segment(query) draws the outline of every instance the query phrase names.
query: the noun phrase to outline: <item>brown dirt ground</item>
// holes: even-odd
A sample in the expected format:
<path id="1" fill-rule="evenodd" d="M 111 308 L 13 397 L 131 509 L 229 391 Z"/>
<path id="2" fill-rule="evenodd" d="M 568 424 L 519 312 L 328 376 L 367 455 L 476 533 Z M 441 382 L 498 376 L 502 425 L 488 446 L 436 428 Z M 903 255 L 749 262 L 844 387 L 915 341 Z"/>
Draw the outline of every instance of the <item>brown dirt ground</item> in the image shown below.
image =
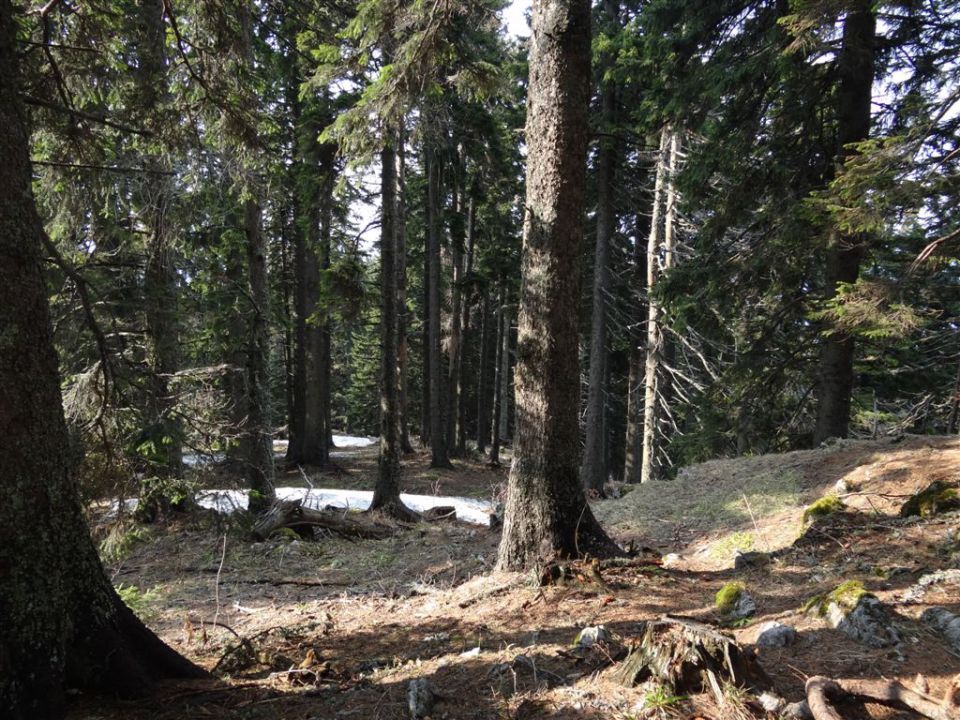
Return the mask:
<path id="1" fill-rule="evenodd" d="M 806 676 L 906 678 L 924 672 L 936 694 L 960 668 L 960 659 L 917 619 L 933 603 L 960 613 L 960 587 L 945 585 L 909 604 L 902 595 L 925 571 L 959 566 L 960 513 L 921 520 L 896 517 L 903 498 L 933 480 L 960 481 L 960 439 L 911 436 L 901 441 L 843 442 L 829 448 L 775 456 L 715 461 L 684 470 L 676 482 L 638 487 L 621 499 L 597 501 L 593 509 L 620 542 L 634 541 L 678 556 L 664 569 L 653 559 L 603 571 L 603 583 L 539 588 L 531 575 L 491 573 L 499 532 L 455 523 L 419 524 L 388 540 L 355 542 L 327 536 L 316 542 L 282 539 L 250 544 L 242 519 L 199 514 L 150 528 L 125 559 L 107 568 L 116 584 L 140 589 L 139 613 L 164 640 L 205 668 L 213 669 L 237 635 L 250 639 L 254 656 L 209 682 L 166 683 L 148 700 L 125 701 L 77 695 L 70 717 L 94 720 L 198 718 L 222 719 L 407 718 L 408 681 L 426 676 L 440 696 L 433 719 L 704 717 L 763 717 L 733 697 L 721 707 L 703 695 L 670 702 L 660 709 L 644 709 L 645 691 L 615 685 L 609 660 L 599 652 L 579 659 L 569 652 L 580 628 L 601 623 L 622 639 L 635 635 L 638 622 L 670 612 L 718 623 L 712 597 L 733 577 L 745 582 L 760 608 L 748 625 L 730 629 L 741 644 L 751 645 L 762 622 L 774 618 L 795 626 L 800 640 L 788 649 L 763 649 L 759 659 L 787 700 L 799 700 Z M 805 599 L 855 578 L 892 607 L 906 640 L 904 655 L 864 647 L 799 610 Z M 429 471 L 426 454 L 417 454 L 406 462 L 406 490 L 494 498 L 502 489 L 506 470 L 460 460 L 455 471 Z M 802 535 L 799 520 L 805 505 L 833 489 L 840 478 L 846 480 L 848 512 L 827 519 Z M 340 473 L 312 481 L 342 487 L 370 487 L 374 450 L 342 457 Z M 780 551 L 768 567 L 735 573 L 731 568 L 734 548 Z M 521 653 L 533 660 L 539 674 L 493 670 Z M 910 717 L 870 705 L 844 711 L 852 718 Z M 305 663 L 315 676 L 298 685 L 282 670 Z"/>

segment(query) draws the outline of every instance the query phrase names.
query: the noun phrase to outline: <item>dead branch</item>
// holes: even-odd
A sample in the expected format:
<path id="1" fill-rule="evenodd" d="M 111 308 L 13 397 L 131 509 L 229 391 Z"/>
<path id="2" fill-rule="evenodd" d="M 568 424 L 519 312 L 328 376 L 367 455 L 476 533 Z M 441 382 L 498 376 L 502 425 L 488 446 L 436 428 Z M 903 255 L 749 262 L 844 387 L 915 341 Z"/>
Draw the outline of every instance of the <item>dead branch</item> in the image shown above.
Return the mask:
<path id="1" fill-rule="evenodd" d="M 323 511 L 303 507 L 300 499 L 277 502 L 259 519 L 254 528 L 253 535 L 262 541 L 281 528 L 303 525 L 308 525 L 327 529 L 344 537 L 366 539 L 384 539 L 393 535 L 397 531 L 392 526 L 374 521 L 367 516 L 363 521 L 352 518 L 347 513 Z"/>

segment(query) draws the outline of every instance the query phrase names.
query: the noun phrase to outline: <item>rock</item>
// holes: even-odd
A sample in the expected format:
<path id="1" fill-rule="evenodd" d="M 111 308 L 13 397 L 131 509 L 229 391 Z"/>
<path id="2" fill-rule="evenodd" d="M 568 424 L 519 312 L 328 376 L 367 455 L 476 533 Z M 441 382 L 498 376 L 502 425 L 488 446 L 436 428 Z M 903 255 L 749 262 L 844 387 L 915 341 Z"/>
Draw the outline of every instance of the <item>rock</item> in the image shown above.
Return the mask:
<path id="1" fill-rule="evenodd" d="M 938 480 L 931 483 L 924 489 L 916 493 L 903 504 L 900 511 L 900 517 L 906 517 L 917 516 L 926 517 L 944 512 L 960 509 L 960 498 L 956 489 Z"/>
<path id="2" fill-rule="evenodd" d="M 756 645 L 764 647 L 786 647 L 793 644 L 796 640 L 797 634 L 794 628 L 788 625 L 774 621 L 769 621 L 760 626 L 756 641 Z"/>
<path id="3" fill-rule="evenodd" d="M 848 484 L 845 478 L 841 478 L 835 483 L 834 488 L 834 492 L 839 495 L 848 493 L 850 489 Z"/>
<path id="4" fill-rule="evenodd" d="M 757 696 L 757 700 L 763 709 L 769 713 L 776 714 L 784 708 L 785 702 L 783 698 L 769 691 L 766 691 Z"/>
<path id="5" fill-rule="evenodd" d="M 813 715 L 805 699 L 798 702 L 788 704 L 783 710 L 783 716 L 791 718 L 795 720 L 813 720 Z"/>
<path id="6" fill-rule="evenodd" d="M 730 619 L 737 620 L 747 618 L 752 616 L 756 613 L 757 607 L 755 600 L 748 593 L 744 592 L 739 597 L 730 615 Z"/>
<path id="7" fill-rule="evenodd" d="M 662 567 L 669 569 L 674 568 L 678 566 L 682 560 L 682 558 L 679 554 L 675 553 L 670 553 L 663 556 L 661 561 Z"/>
<path id="8" fill-rule="evenodd" d="M 960 618 L 944 608 L 938 607 L 931 607 L 924 611 L 920 618 L 922 622 L 936 629 L 942 633 L 945 640 L 955 652 L 960 652 Z"/>
<path id="9" fill-rule="evenodd" d="M 960 584 L 960 569 L 946 569 L 923 575 L 917 582 L 907 590 L 902 599 L 906 602 L 918 602 L 923 596 L 931 587 L 942 584 Z"/>
<path id="10" fill-rule="evenodd" d="M 413 720 L 422 720 L 430 715 L 436 699 L 433 691 L 427 678 L 418 678 L 410 681 L 408 687 L 408 709 Z"/>
<path id="11" fill-rule="evenodd" d="M 587 627 L 581 630 L 573 644 L 578 647 L 585 648 L 590 647 L 598 643 L 610 641 L 610 634 L 604 626 L 599 626 Z"/>
<path id="12" fill-rule="evenodd" d="M 806 603 L 805 610 L 822 618 L 832 627 L 846 634 L 853 639 L 872 647 L 881 648 L 900 644 L 901 635 L 893 625 L 890 611 L 877 597 L 866 591 L 862 583 L 858 581 L 849 581 L 842 584 L 829 593 L 815 597 Z"/>
<path id="13" fill-rule="evenodd" d="M 770 564 L 771 560 L 771 556 L 767 553 L 758 551 L 742 552 L 738 550 L 735 555 L 734 562 L 734 570 L 739 571 L 755 568 L 764 567 Z"/>
<path id="14" fill-rule="evenodd" d="M 837 602 L 832 602 L 828 605 L 825 616 L 829 624 L 854 639 L 871 647 L 880 648 L 898 644 L 901 640 L 899 632 L 891 624 L 888 611 L 881 601 L 873 595 L 863 594 L 852 610 Z"/>
<path id="15" fill-rule="evenodd" d="M 745 585 L 741 582 L 730 582 L 723 586 L 717 593 L 715 597 L 715 604 L 720 613 L 727 620 L 739 620 L 753 615 L 757 608 L 755 600 L 747 593 Z"/>

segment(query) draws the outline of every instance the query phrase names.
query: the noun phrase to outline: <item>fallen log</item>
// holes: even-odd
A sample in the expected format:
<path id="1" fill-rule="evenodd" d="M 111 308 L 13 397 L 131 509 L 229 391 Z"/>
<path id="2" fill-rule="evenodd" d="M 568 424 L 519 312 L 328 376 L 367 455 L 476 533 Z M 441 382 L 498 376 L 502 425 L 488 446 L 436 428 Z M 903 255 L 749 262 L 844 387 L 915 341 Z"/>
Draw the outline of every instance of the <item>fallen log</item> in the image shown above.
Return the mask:
<path id="1" fill-rule="evenodd" d="M 960 675 L 956 675 L 942 700 L 929 696 L 927 683 L 922 676 L 918 676 L 913 689 L 897 680 L 843 679 L 832 679 L 820 676 L 814 676 L 808 679 L 805 687 L 808 705 L 815 720 L 844 720 L 833 705 L 844 700 L 874 703 L 901 710 L 912 711 L 931 720 L 960 720 Z"/>
<path id="2" fill-rule="evenodd" d="M 277 530 L 287 527 L 306 526 L 320 527 L 347 538 L 372 539 L 384 539 L 393 535 L 397 531 L 394 527 L 371 519 L 366 515 L 363 520 L 354 519 L 348 512 L 321 510 L 303 507 L 300 499 L 275 502 L 258 520 L 253 530 L 254 537 L 259 540 L 264 540 Z"/>

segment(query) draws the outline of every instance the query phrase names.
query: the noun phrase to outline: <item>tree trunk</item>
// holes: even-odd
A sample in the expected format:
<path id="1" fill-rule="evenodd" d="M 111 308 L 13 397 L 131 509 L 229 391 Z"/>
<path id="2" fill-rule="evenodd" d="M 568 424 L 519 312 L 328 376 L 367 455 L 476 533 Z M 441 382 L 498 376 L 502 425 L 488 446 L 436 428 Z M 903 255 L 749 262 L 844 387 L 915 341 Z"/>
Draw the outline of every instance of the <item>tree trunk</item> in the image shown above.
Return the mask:
<path id="1" fill-rule="evenodd" d="M 471 309 L 470 296 L 466 301 L 462 301 L 462 339 L 457 372 L 457 383 L 459 403 L 458 409 L 457 438 L 456 443 L 457 451 L 461 456 L 466 454 L 467 418 L 467 364 L 466 360 L 475 333 L 471 325 Z M 476 214 L 475 200 L 472 193 L 468 201 L 467 218 L 467 245 L 465 261 L 465 277 L 473 286 L 473 263 L 475 248 L 475 236 Z"/>
<path id="2" fill-rule="evenodd" d="M 842 44 L 837 63 L 838 81 L 838 140 L 837 167 L 841 171 L 845 158 L 852 152 L 847 145 L 869 138 L 874 65 L 876 18 L 871 3 L 866 0 L 857 0 L 848 12 L 844 24 Z M 815 434 L 815 444 L 832 437 L 846 437 L 848 433 L 851 399 L 854 383 L 854 338 L 843 332 L 828 329 L 821 348 L 818 385 L 818 410 Z M 840 283 L 856 283 L 865 249 L 866 238 L 835 230 L 831 234 L 826 267 L 826 286 L 827 300 L 836 297 Z"/>
<path id="3" fill-rule="evenodd" d="M 306 138 L 312 142 L 311 159 L 307 171 L 311 184 L 312 203 L 317 210 L 308 215 L 311 225 L 307 231 L 306 266 L 306 295 L 305 320 L 309 319 L 305 327 L 306 365 L 302 458 L 304 464 L 323 466 L 329 463 L 330 434 L 330 326 L 328 314 L 322 304 L 321 289 L 321 272 L 329 268 L 333 209 L 333 193 L 336 173 L 335 169 L 336 147 L 331 144 L 320 146 L 316 141 L 323 123 L 311 122 L 305 129 Z"/>
<path id="4" fill-rule="evenodd" d="M 631 277 L 631 296 L 637 309 L 631 318 L 628 382 L 628 391 L 626 416 L 624 483 L 639 483 L 641 478 L 643 393 L 642 386 L 644 375 L 643 367 L 644 361 L 643 345 L 645 333 L 646 304 L 643 290 L 646 280 L 646 244 L 650 229 L 650 216 L 652 212 L 652 205 L 637 213 Z"/>
<path id="5" fill-rule="evenodd" d="M 659 362 L 662 350 L 662 330 L 660 326 L 660 306 L 653 295 L 659 278 L 661 263 L 658 255 L 666 233 L 663 220 L 663 207 L 668 190 L 668 159 L 671 131 L 668 125 L 662 129 L 657 164 L 650 232 L 648 237 L 646 270 L 647 274 L 648 317 L 646 346 L 643 436 L 640 481 L 647 482 L 657 476 L 656 460 L 657 446 Z"/>
<path id="6" fill-rule="evenodd" d="M 504 385 L 502 381 L 503 369 L 503 352 L 505 345 L 503 338 L 505 326 L 503 319 L 506 306 L 506 278 L 500 277 L 499 308 L 496 313 L 497 321 L 497 328 L 494 336 L 495 344 L 495 356 L 493 394 L 491 426 L 491 446 L 489 460 L 492 465 L 499 465 L 500 461 L 499 456 L 501 444 L 500 419 L 502 413 L 501 409 L 504 402 Z"/>
<path id="7" fill-rule="evenodd" d="M 380 155 L 381 163 L 381 326 L 380 441 L 377 479 L 370 508 L 401 519 L 412 519 L 416 516 L 400 501 L 400 479 L 399 394 L 397 344 L 398 319 L 397 294 L 396 230 L 397 186 L 395 136 L 387 133 Z"/>
<path id="8" fill-rule="evenodd" d="M 588 128 L 587 115 L 590 93 L 590 0 L 544 0 L 533 5 L 526 140 L 528 145 L 521 290 L 515 387 L 517 415 L 513 461 L 509 478 L 503 532 L 498 555 L 498 569 L 526 568 L 540 559 L 589 554 L 597 556 L 618 551 L 595 519 L 587 503 L 579 477 L 579 379 L 577 309 Z"/>
<path id="9" fill-rule="evenodd" d="M 171 234 L 168 219 L 169 203 L 174 191 L 169 176 L 158 172 L 145 175 L 144 205 L 145 223 L 150 229 L 144 278 L 145 321 L 148 359 L 150 366 L 149 394 L 147 404 L 148 420 L 157 450 L 162 448 L 163 462 L 159 472 L 176 476 L 180 474 L 182 458 L 181 428 L 174 411 L 176 403 L 168 380 L 177 371 L 179 364 L 178 317 L 178 295 Z M 161 115 L 161 104 L 169 99 L 167 76 L 162 0 L 149 0 L 140 5 L 136 17 L 138 65 L 136 74 L 138 110 L 143 111 L 148 128 L 156 123 Z M 167 170 L 158 152 L 146 154 L 143 160 L 145 166 L 159 170 Z"/>
<path id="10" fill-rule="evenodd" d="M 607 367 L 607 333 L 606 300 L 610 285 L 609 248 L 616 226 L 616 212 L 614 204 L 614 188 L 618 148 L 613 134 L 616 120 L 616 86 L 611 82 L 604 82 L 601 91 L 601 107 L 602 131 L 597 158 L 597 208 L 595 242 L 588 389 L 585 423 L 585 446 L 581 475 L 584 488 L 602 494 L 609 472 L 606 460 L 605 411 L 606 385 L 604 381 Z M 606 0 L 603 5 L 606 23 L 617 25 L 619 13 L 619 0 Z M 607 58 L 605 65 L 609 65 L 613 59 Z"/>
<path id="11" fill-rule="evenodd" d="M 509 438 L 510 375 L 511 357 L 510 349 L 511 331 L 511 321 L 509 301 L 509 292 L 505 284 L 502 297 L 501 314 L 501 333 L 500 366 L 498 370 L 498 380 L 499 388 L 498 395 L 500 399 L 497 416 L 498 428 L 498 436 L 501 444 Z"/>
<path id="12" fill-rule="evenodd" d="M 450 233 L 453 282 L 451 286 L 451 312 L 450 335 L 448 345 L 448 361 L 446 389 L 446 447 L 449 455 L 455 455 L 457 450 L 459 407 L 459 380 L 462 361 L 462 290 L 465 235 L 462 178 L 463 172 L 458 155 L 457 162 L 453 209 Z"/>
<path id="13" fill-rule="evenodd" d="M 409 321 L 407 305 L 406 212 L 406 172 L 404 135 L 402 131 L 398 136 L 397 159 L 397 179 L 398 183 L 397 206 L 397 259 L 398 329 L 399 393 L 400 417 L 400 434 L 401 452 L 406 453 L 414 453 L 409 432 L 408 405 L 408 340 L 407 336 Z"/>
<path id="14" fill-rule="evenodd" d="M 43 233 L 32 196 L 27 134 L 18 95 L 13 15 L 10 0 L 0 0 L 0 192 L 5 199 L 0 205 L 0 327 L 4 328 L 0 353 L 0 483 L 9 502 L 0 503 L 0 673 L 0 715 L 11 720 L 62 717 L 67 687 L 133 695 L 148 690 L 153 680 L 168 677 L 203 677 L 205 673 L 162 643 L 117 597 L 104 573 L 83 519 L 77 484 L 69 472 L 68 439 L 62 408 L 56 355 L 53 347 L 41 249 Z"/>
<path id="15" fill-rule="evenodd" d="M 258 201 L 249 198 L 244 204 L 250 298 L 253 305 L 252 310 L 250 338 L 247 355 L 247 432 L 249 437 L 248 476 L 250 491 L 250 510 L 257 512 L 269 506 L 275 495 L 273 484 L 274 470 L 267 370 L 268 364 L 268 332 L 269 292 L 267 282 L 266 244 L 262 229 L 262 211 Z"/>
<path id="16" fill-rule="evenodd" d="M 427 205 L 428 241 L 427 255 L 429 288 L 427 309 L 428 345 L 425 355 L 429 358 L 429 416 L 431 456 L 431 467 L 450 467 L 444 424 L 444 395 L 441 359 L 441 299 L 440 276 L 441 256 L 439 218 L 440 167 L 433 150 L 428 148 L 426 152 L 426 168 L 428 179 Z"/>
<path id="17" fill-rule="evenodd" d="M 483 454 L 490 439 L 490 403 L 489 370 L 490 340 L 491 334 L 490 329 L 491 319 L 489 289 L 484 286 L 481 307 L 481 319 L 478 364 L 477 397 L 477 433 L 476 440 L 478 453 Z"/>

